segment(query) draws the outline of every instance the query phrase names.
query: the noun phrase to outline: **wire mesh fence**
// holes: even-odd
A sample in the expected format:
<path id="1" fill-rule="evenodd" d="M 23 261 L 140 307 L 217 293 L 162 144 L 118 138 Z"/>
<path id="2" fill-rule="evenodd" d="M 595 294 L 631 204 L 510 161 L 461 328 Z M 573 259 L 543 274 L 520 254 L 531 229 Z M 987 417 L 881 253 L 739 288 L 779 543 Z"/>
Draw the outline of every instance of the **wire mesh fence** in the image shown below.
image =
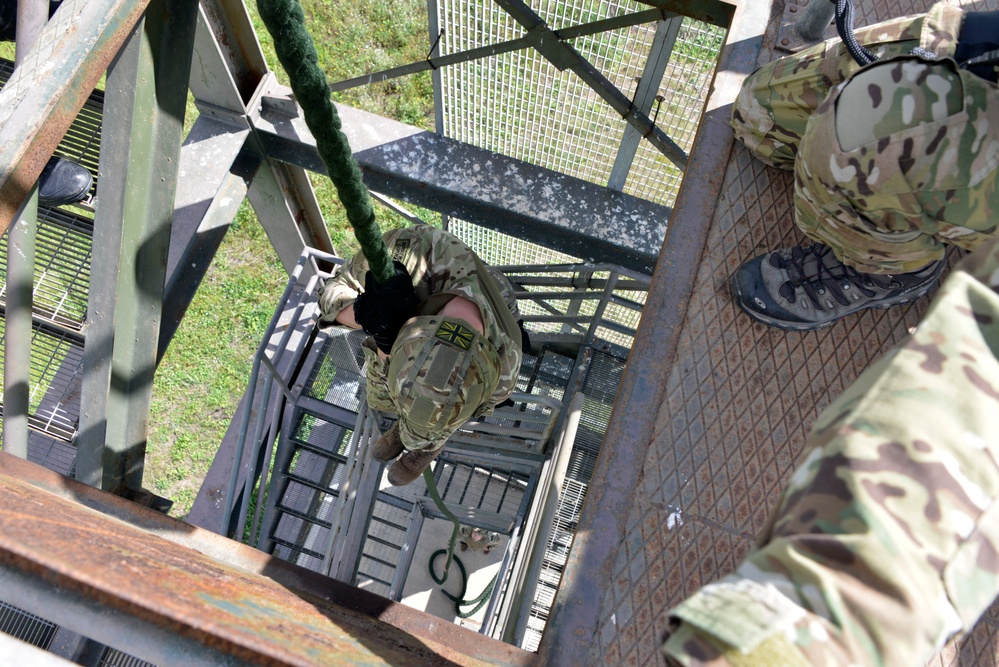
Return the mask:
<path id="1" fill-rule="evenodd" d="M 560 70 L 535 49 L 525 49 L 450 66 L 440 70 L 442 132 L 450 137 L 603 186 L 609 181 L 628 124 L 602 97 L 570 69 Z M 648 116 L 685 152 L 691 148 L 724 37 L 722 28 L 684 18 Z M 656 38 L 656 20 L 565 40 L 625 96 L 633 96 L 650 60 L 661 56 Z M 436 18 L 443 31 L 439 49 L 443 56 L 522 37 L 525 32 L 497 3 L 486 0 L 438 0 Z M 674 203 L 683 172 L 649 142 L 640 143 L 623 192 L 666 205 Z M 639 2 L 603 0 L 566 2 L 535 0 L 530 7 L 555 31 L 649 9 Z"/>

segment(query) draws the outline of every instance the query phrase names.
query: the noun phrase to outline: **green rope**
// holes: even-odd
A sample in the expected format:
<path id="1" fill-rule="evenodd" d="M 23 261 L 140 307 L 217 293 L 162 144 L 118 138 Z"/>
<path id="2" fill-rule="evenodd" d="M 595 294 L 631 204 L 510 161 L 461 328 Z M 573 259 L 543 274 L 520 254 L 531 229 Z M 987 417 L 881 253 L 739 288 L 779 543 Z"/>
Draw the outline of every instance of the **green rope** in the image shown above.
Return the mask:
<path id="1" fill-rule="evenodd" d="M 454 561 L 458 566 L 462 579 L 460 594 L 455 596 L 442 589 L 444 595 L 455 602 L 456 615 L 460 618 L 469 618 L 485 605 L 495 586 L 498 576 L 496 574 L 480 595 L 471 600 L 463 600 L 467 590 L 468 577 L 466 570 L 459 556 L 453 556 Z M 432 554 L 429 561 L 429 569 L 432 579 L 438 584 L 443 584 L 447 579 L 448 572 L 446 567 L 443 577 L 439 580 L 434 570 L 434 564 L 438 556 L 448 551 L 442 548 Z M 470 611 L 464 612 L 460 608 L 469 605 L 475 605 Z"/>
<path id="2" fill-rule="evenodd" d="M 327 79 L 318 65 L 318 56 L 311 36 L 306 27 L 304 14 L 297 0 L 257 0 L 258 11 L 272 37 L 278 58 L 287 73 L 296 99 L 303 111 L 305 120 L 316 141 L 318 151 L 336 188 L 360 246 L 378 283 L 384 285 L 394 274 L 392 261 L 377 224 L 368 192 L 362 181 L 360 169 L 352 153 L 346 137 L 341 130 L 342 124 L 331 99 Z"/>
<path id="3" fill-rule="evenodd" d="M 437 507 L 453 524 L 453 528 L 447 551 L 448 556 L 444 570 L 443 578 L 436 583 L 443 584 L 447 579 L 448 573 L 453 555 L 456 542 L 460 527 L 459 519 L 449 510 L 441 498 L 438 491 L 433 473 L 429 465 L 423 472 L 425 483 L 429 492 Z M 436 576 L 434 578 L 436 582 Z"/>

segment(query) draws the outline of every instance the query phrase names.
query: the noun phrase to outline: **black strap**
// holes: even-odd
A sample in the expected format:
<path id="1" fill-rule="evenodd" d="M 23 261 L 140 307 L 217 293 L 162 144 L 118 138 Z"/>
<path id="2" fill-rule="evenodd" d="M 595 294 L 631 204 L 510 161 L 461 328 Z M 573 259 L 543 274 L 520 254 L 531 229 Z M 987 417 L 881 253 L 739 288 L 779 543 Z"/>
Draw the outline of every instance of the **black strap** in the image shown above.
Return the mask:
<path id="1" fill-rule="evenodd" d="M 850 54 L 861 67 L 868 65 L 878 60 L 872 52 L 858 42 L 854 34 L 853 26 L 854 16 L 854 11 L 852 0 L 835 0 L 836 4 L 835 19 L 838 34 Z"/>

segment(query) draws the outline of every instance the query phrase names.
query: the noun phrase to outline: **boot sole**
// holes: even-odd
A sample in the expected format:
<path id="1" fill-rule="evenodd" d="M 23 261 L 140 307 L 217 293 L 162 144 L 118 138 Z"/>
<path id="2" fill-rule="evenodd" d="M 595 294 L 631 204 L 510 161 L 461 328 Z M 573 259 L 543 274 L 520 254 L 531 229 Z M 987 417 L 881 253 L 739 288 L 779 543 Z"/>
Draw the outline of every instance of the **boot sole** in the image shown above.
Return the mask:
<path id="1" fill-rule="evenodd" d="M 736 302 L 740 309 L 755 320 L 773 327 L 785 330 L 803 332 L 820 330 L 829 327 L 846 317 L 868 309 L 884 309 L 913 302 L 927 295 L 936 285 L 938 281 L 934 281 L 914 292 L 910 292 L 892 299 L 864 305 L 849 311 L 833 319 L 820 322 L 791 322 L 770 318 L 744 306 L 741 300 L 737 298 Z"/>

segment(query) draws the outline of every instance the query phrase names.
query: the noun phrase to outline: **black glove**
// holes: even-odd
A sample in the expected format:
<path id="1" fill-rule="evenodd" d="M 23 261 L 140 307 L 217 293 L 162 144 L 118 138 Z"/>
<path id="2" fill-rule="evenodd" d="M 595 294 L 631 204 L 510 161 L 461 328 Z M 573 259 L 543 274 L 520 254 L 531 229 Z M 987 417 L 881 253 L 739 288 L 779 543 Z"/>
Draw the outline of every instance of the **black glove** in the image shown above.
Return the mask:
<path id="1" fill-rule="evenodd" d="M 415 315 L 419 301 L 412 283 L 412 279 L 402 263 L 396 260 L 393 264 L 396 273 L 386 284 L 379 284 L 369 269 L 365 276 L 365 291 L 358 296 L 354 303 L 354 316 L 356 321 L 366 333 L 373 337 L 378 348 L 385 353 L 389 354 L 401 328 L 406 321 Z"/>

